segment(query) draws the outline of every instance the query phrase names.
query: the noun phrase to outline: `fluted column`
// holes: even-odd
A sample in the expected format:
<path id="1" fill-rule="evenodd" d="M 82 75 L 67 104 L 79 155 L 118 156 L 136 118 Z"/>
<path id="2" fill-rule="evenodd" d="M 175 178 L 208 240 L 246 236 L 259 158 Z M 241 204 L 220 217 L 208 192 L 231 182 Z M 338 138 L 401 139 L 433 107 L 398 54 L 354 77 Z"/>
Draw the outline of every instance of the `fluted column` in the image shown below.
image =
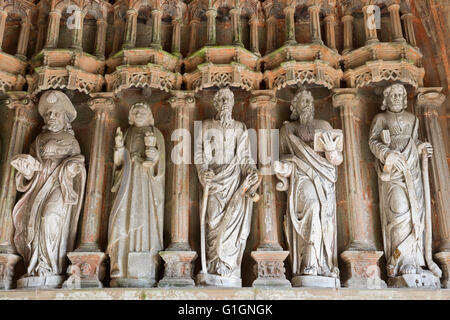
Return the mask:
<path id="1" fill-rule="evenodd" d="M 241 9 L 239 8 L 232 8 L 230 11 L 232 28 L 233 40 L 233 45 L 235 45 L 243 47 L 242 38 L 242 31 L 240 15 L 241 15 Z"/>
<path id="2" fill-rule="evenodd" d="M 74 49 L 82 50 L 82 44 L 83 24 L 83 16 L 81 10 L 75 10 L 73 13 L 75 20 L 75 25 L 72 31 L 72 43 L 70 47 Z"/>
<path id="3" fill-rule="evenodd" d="M 15 56 L 22 60 L 27 60 L 27 55 L 26 57 L 28 47 L 31 24 L 29 21 L 22 21 L 21 26 L 18 43 L 16 55 Z"/>
<path id="4" fill-rule="evenodd" d="M 275 50 L 276 48 L 275 34 L 276 32 L 276 19 L 274 16 L 270 16 L 266 21 L 267 34 L 266 35 L 267 39 L 266 48 L 266 54 L 271 52 Z"/>
<path id="5" fill-rule="evenodd" d="M 47 23 L 47 20 L 44 13 L 42 9 L 39 13 L 38 22 L 38 27 L 37 25 L 38 30 L 36 43 L 35 52 L 36 53 L 37 53 L 43 48 L 45 39 L 45 27 Z"/>
<path id="6" fill-rule="evenodd" d="M 217 9 L 213 8 L 209 8 L 206 12 L 207 20 L 207 41 L 206 45 L 212 46 L 216 45 L 216 23 Z"/>
<path id="7" fill-rule="evenodd" d="M 345 54 L 353 50 L 353 21 L 354 19 L 351 13 L 346 13 L 342 18 L 341 20 L 343 24 L 343 50 L 342 54 Z"/>
<path id="8" fill-rule="evenodd" d="M 170 194 L 171 210 L 171 241 L 169 246 L 166 250 L 159 253 L 165 263 L 164 272 L 164 277 L 158 284 L 159 287 L 194 287 L 195 283 L 192 277 L 193 269 L 193 261 L 197 258 L 197 253 L 191 249 L 189 242 L 190 195 L 190 174 L 189 174 L 191 159 L 191 137 L 190 133 L 193 122 L 192 113 L 195 107 L 194 91 L 184 91 L 172 90 L 172 96 L 169 101 L 174 113 L 174 124 L 172 138 L 174 142 L 171 153 L 172 165 L 172 189 Z"/>
<path id="9" fill-rule="evenodd" d="M 12 288 L 12 281 L 14 273 L 14 266 L 21 258 L 16 254 L 16 250 L 13 241 L 14 228 L 12 218 L 12 213 L 15 203 L 17 193 L 15 183 L 15 174 L 16 170 L 9 164 L 15 155 L 23 153 L 26 149 L 23 147 L 30 145 L 30 134 L 33 128 L 37 123 L 37 113 L 35 109 L 35 105 L 25 92 L 10 92 L 6 101 L 6 105 L 8 109 L 14 110 L 14 114 L 9 133 L 9 139 L 6 143 L 3 151 L 4 161 L 1 170 L 0 207 L 0 289 L 7 289 Z"/>
<path id="10" fill-rule="evenodd" d="M 442 88 L 419 88 L 416 104 L 418 110 L 422 116 L 424 130 L 426 134 L 426 140 L 432 144 L 434 152 L 430 160 L 431 164 L 431 176 L 430 183 L 434 192 L 432 196 L 436 205 L 437 227 L 437 233 L 439 236 L 439 246 L 435 255 L 443 269 L 444 275 L 441 280 L 443 288 L 450 288 L 450 208 L 448 198 L 450 194 L 449 171 L 446 155 L 445 145 L 441 128 L 439 122 L 439 116 L 437 109 L 442 105 L 446 98 L 442 93 Z"/>
<path id="11" fill-rule="evenodd" d="M 152 21 L 153 25 L 152 30 L 152 36 L 151 47 L 158 49 L 161 49 L 161 25 L 162 11 L 158 9 L 154 9 L 151 11 L 152 17 Z"/>
<path id="12" fill-rule="evenodd" d="M 181 23 L 182 23 L 181 19 L 173 19 L 172 22 L 173 29 L 172 38 L 172 54 L 177 56 L 181 56 L 180 50 L 181 34 Z"/>
<path id="13" fill-rule="evenodd" d="M 288 45 L 294 45 L 297 43 L 295 37 L 295 24 L 294 20 L 295 6 L 291 5 L 292 6 L 288 6 L 283 10 L 285 15 L 286 33 L 286 40 L 285 44 Z"/>
<path id="14" fill-rule="evenodd" d="M 319 18 L 320 6 L 318 5 L 312 5 L 308 7 L 308 8 L 310 19 L 310 31 L 312 44 L 313 43 L 323 44 L 323 42 L 321 38 L 320 17 Z"/>
<path id="15" fill-rule="evenodd" d="M 276 105 L 277 100 L 274 90 L 254 90 L 250 99 L 250 105 L 252 109 L 256 109 L 256 121 L 255 126 L 258 133 L 258 168 L 263 176 L 259 190 L 261 197 L 257 204 L 257 208 L 259 231 L 259 244 L 257 250 L 252 252 L 251 255 L 256 262 L 258 271 L 257 278 L 253 283 L 254 287 L 280 286 L 287 287 L 292 286 L 285 276 L 284 261 L 289 253 L 282 248 L 279 243 L 279 236 L 278 232 L 280 228 L 277 217 L 276 206 L 276 200 L 275 177 L 272 173 L 272 167 L 276 150 L 272 150 L 274 144 L 272 140 L 272 120 L 271 111 Z"/>
<path id="16" fill-rule="evenodd" d="M 197 42 L 198 28 L 200 24 L 200 21 L 196 19 L 192 19 L 189 24 L 190 26 L 190 32 L 189 51 L 188 56 L 192 55 L 197 49 Z"/>
<path id="17" fill-rule="evenodd" d="M 326 45 L 331 49 L 335 51 L 336 51 L 336 47 L 335 30 L 335 17 L 334 13 L 327 15 L 324 20 L 325 21 L 326 31 Z"/>
<path id="18" fill-rule="evenodd" d="M 126 13 L 126 24 L 125 37 L 123 45 L 124 50 L 125 49 L 130 49 L 135 47 L 136 40 L 137 24 L 137 18 L 138 14 L 137 10 L 133 9 L 129 9 Z"/>
<path id="19" fill-rule="evenodd" d="M 252 17 L 249 22 L 250 26 L 250 49 L 255 55 L 260 56 L 259 47 L 259 40 L 258 33 L 259 19 L 256 17 Z"/>
<path id="20" fill-rule="evenodd" d="M 400 5 L 396 3 L 395 3 L 388 5 L 388 10 L 390 14 L 391 28 L 392 28 L 393 36 L 393 40 L 396 42 L 405 42 L 405 40 L 403 36 L 401 23 L 399 11 L 400 7 Z"/>
<path id="21" fill-rule="evenodd" d="M 366 45 L 373 43 L 379 42 L 377 35 L 375 16 L 373 11 L 374 5 L 367 5 L 362 7 L 362 9 L 364 17 L 364 21 L 366 40 Z"/>
<path id="22" fill-rule="evenodd" d="M 61 12 L 57 10 L 52 10 L 49 14 L 49 19 L 47 31 L 47 36 L 46 41 L 45 48 L 56 48 L 58 44 L 59 34 L 60 20 L 61 16 Z"/>
<path id="23" fill-rule="evenodd" d="M 6 11 L 2 10 L 0 10 L 0 51 L 2 51 L 2 46 L 4 35 L 6 25 L 7 15 L 8 15 Z"/>
<path id="24" fill-rule="evenodd" d="M 413 17 L 412 13 L 404 13 L 401 18 L 404 22 L 404 26 L 406 37 L 407 42 L 413 47 L 417 47 L 413 23 Z"/>
<path id="25" fill-rule="evenodd" d="M 100 59 L 104 59 L 105 57 L 106 36 L 107 28 L 108 24 L 103 18 L 99 18 L 96 23 L 97 27 L 96 32 L 97 32 L 96 36 L 95 45 L 95 56 Z"/>
<path id="26" fill-rule="evenodd" d="M 112 150 L 114 131 L 116 124 L 112 117 L 115 106 L 112 93 L 97 93 L 92 95 L 92 99 L 88 101 L 88 105 L 94 112 L 93 135 L 90 150 L 89 169 L 86 188 L 86 194 L 83 214 L 81 220 L 79 245 L 75 251 L 67 254 L 71 262 L 70 271 L 71 277 L 64 283 L 64 287 L 74 286 L 76 288 L 99 287 L 103 287 L 102 280 L 104 274 L 103 263 L 106 258 L 106 254 L 102 251 L 102 225 L 107 219 L 105 209 L 107 208 L 106 201 L 108 195 L 110 191 L 112 164 Z"/>
<path id="27" fill-rule="evenodd" d="M 345 220 L 348 225 L 349 235 L 349 243 L 344 252 L 340 255 L 346 265 L 342 273 L 343 286 L 347 287 L 364 288 L 376 288 L 385 287 L 386 285 L 380 278 L 380 270 L 377 264 L 379 258 L 383 255 L 383 251 L 377 251 L 373 240 L 368 230 L 370 229 L 369 213 L 364 201 L 362 180 L 360 163 L 361 159 L 359 142 L 361 134 L 356 116 L 358 105 L 357 89 L 334 89 L 333 102 L 333 106 L 340 109 L 340 114 L 344 139 L 344 155 L 345 193 L 347 197 L 345 208 Z"/>

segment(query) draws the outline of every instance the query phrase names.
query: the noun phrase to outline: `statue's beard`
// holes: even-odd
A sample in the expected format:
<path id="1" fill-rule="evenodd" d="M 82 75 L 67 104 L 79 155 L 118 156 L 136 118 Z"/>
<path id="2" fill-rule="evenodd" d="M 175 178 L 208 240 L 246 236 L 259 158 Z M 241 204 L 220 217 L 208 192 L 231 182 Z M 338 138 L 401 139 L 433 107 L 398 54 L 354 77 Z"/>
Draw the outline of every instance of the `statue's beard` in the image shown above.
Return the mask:
<path id="1" fill-rule="evenodd" d="M 232 116 L 232 112 L 230 110 L 226 109 L 223 109 L 219 111 L 218 116 L 218 120 L 222 127 L 228 128 L 232 126 L 233 122 Z"/>
<path id="2" fill-rule="evenodd" d="M 312 122 L 314 118 L 314 110 L 311 108 L 306 108 L 301 111 L 303 112 L 299 114 L 299 122 L 302 124 L 307 124 Z"/>

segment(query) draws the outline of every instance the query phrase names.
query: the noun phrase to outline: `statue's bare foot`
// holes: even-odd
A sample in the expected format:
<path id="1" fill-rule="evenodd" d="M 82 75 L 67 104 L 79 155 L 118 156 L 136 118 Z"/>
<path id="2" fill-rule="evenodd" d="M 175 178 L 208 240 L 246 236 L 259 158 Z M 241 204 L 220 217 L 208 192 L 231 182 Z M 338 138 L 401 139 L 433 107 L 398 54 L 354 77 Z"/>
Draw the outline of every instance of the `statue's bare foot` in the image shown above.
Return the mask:
<path id="1" fill-rule="evenodd" d="M 303 273 L 305 275 L 312 275 L 316 276 L 318 273 L 317 267 L 313 266 L 309 266 L 311 267 L 305 267 Z"/>
<path id="2" fill-rule="evenodd" d="M 402 275 L 405 274 L 414 274 L 416 273 L 416 269 L 414 265 L 410 264 L 406 264 L 402 266 L 401 271 L 400 271 Z"/>

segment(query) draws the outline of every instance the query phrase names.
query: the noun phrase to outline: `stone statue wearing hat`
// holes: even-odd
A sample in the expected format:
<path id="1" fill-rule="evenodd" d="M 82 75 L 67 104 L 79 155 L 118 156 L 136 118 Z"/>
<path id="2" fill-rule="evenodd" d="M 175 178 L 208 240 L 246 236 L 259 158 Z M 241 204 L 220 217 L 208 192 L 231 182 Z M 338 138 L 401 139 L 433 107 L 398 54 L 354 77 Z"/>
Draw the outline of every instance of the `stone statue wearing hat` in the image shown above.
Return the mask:
<path id="1" fill-rule="evenodd" d="M 26 269 L 26 273 L 17 283 L 17 287 L 61 287 L 66 271 L 66 253 L 72 251 L 74 247 L 78 220 L 83 200 L 86 177 L 85 162 L 84 156 L 80 154 L 80 147 L 71 126 L 77 114 L 75 109 L 68 97 L 63 92 L 51 90 L 44 93 L 40 98 L 38 110 L 45 123 L 42 132 L 31 145 L 30 154 L 22 154 L 15 156 L 10 165 L 17 169 L 16 178 L 16 186 L 18 191 L 24 193 L 13 209 L 13 219 L 15 231 L 14 238 L 15 247 L 23 259 Z"/>

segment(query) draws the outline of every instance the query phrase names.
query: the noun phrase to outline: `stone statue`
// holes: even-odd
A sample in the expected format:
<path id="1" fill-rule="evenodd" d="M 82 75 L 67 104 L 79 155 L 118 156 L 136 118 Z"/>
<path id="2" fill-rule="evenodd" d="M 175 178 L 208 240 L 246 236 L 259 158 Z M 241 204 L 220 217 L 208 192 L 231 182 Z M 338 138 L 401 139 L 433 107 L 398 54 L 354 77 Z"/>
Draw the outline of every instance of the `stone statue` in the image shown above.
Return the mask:
<path id="1" fill-rule="evenodd" d="M 233 287 L 241 287 L 241 262 L 250 228 L 253 201 L 257 196 L 255 192 L 260 180 L 256 167 L 252 160 L 248 132 L 246 126 L 241 122 L 232 119 L 232 110 L 234 103 L 234 95 L 230 89 L 226 88 L 220 90 L 215 94 L 213 103 L 217 111 L 216 118 L 203 121 L 202 132 L 196 139 L 195 143 L 194 158 L 203 192 L 200 208 L 201 216 L 202 271 L 197 276 L 197 285 Z"/>
<path id="2" fill-rule="evenodd" d="M 131 126 L 123 136 L 120 127 L 116 131 L 114 154 L 114 179 L 112 191 L 115 195 L 109 220 L 108 243 L 107 252 L 110 258 L 111 287 L 151 287 L 155 285 L 157 272 L 160 264 L 159 251 L 163 249 L 163 227 L 165 180 L 165 147 L 163 134 L 154 126 L 154 121 L 150 106 L 146 103 L 135 103 L 129 111 L 129 122 Z"/>
<path id="3" fill-rule="evenodd" d="M 428 171 L 428 157 L 432 156 L 433 149 L 430 143 L 419 141 L 418 136 L 419 121 L 415 115 L 406 111 L 407 105 L 407 92 L 402 84 L 393 84 L 383 91 L 384 99 L 381 109 L 387 111 L 377 114 L 374 118 L 371 125 L 369 141 L 370 148 L 376 159 L 376 167 L 379 179 L 380 210 L 384 248 L 387 264 L 388 285 L 396 287 L 440 287 L 441 270 L 431 259 L 431 213 L 429 196 Z M 426 266 L 432 271 L 421 269 Z"/>
<path id="4" fill-rule="evenodd" d="M 291 281 L 293 286 L 320 287 L 340 287 L 339 274 L 337 259 L 336 205 L 335 184 L 337 177 L 337 167 L 342 161 L 342 130 L 334 130 L 327 121 L 314 119 L 314 100 L 310 91 L 300 90 L 291 103 L 291 122 L 284 122 L 280 132 L 280 161 L 274 162 L 274 170 L 277 178 L 281 180 L 277 185 L 277 191 L 287 191 L 287 211 L 284 221 L 284 227 L 290 253 L 293 277 Z"/>
<path id="5" fill-rule="evenodd" d="M 45 92 L 40 98 L 38 110 L 45 123 L 43 131 L 31 145 L 30 154 L 22 154 L 15 156 L 11 163 L 17 170 L 16 179 L 17 190 L 24 193 L 15 206 L 13 212 L 13 218 L 15 230 L 14 239 L 15 246 L 25 263 L 26 273 L 17 283 L 17 287 L 60 287 L 65 277 L 66 269 L 66 253 L 72 251 L 75 245 L 77 226 L 83 199 L 86 177 L 85 162 L 84 156 L 80 154 L 80 147 L 72 129 L 71 124 L 77 116 L 77 112 L 68 97 L 63 92 L 51 90 Z"/>

